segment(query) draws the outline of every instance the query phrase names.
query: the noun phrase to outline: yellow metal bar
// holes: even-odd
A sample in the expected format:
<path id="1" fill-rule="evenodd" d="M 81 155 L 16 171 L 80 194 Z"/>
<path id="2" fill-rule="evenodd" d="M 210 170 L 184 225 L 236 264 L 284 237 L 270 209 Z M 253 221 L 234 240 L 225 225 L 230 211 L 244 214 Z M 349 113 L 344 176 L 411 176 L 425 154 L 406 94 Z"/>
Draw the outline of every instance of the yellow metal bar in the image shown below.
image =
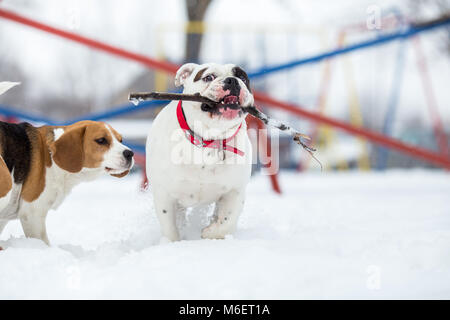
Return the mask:
<path id="1" fill-rule="evenodd" d="M 166 92 L 168 89 L 168 80 L 169 78 L 167 72 L 155 71 L 155 90 L 161 92 Z M 161 61 L 167 60 L 165 59 L 164 50 L 164 38 L 162 33 L 158 32 L 156 36 L 156 52 L 157 58 Z"/>
<path id="2" fill-rule="evenodd" d="M 320 114 L 324 114 L 327 104 L 327 97 L 328 97 L 331 69 L 331 60 L 327 60 L 323 62 L 322 75 L 322 86 L 319 90 L 319 96 L 317 102 L 317 108 Z M 313 140 L 317 140 L 320 141 L 322 148 L 326 148 L 327 146 L 331 145 L 336 136 L 333 129 L 329 126 L 325 125 L 316 125 L 312 134 Z M 321 42 L 321 46 L 323 50 L 327 47 L 328 40 L 326 32 L 320 32 Z M 306 163 L 307 167 L 309 168 L 311 164 L 311 158 L 307 158 Z M 324 167 L 325 170 L 329 170 L 330 168 L 329 164 L 325 162 Z"/>
<path id="3" fill-rule="evenodd" d="M 353 71 L 354 70 L 349 56 L 345 54 L 342 58 L 344 67 L 344 71 L 345 79 L 349 93 L 349 102 L 350 120 L 351 124 L 359 127 L 363 127 L 363 119 L 361 111 L 360 104 L 356 82 Z M 370 160 L 369 158 L 367 141 L 361 138 L 357 138 L 363 150 L 363 154 L 358 160 L 358 165 L 360 169 L 365 171 L 370 170 Z M 345 32 L 341 32 L 340 37 L 340 44 L 342 47 L 345 43 L 345 39 L 346 35 Z"/>
<path id="4" fill-rule="evenodd" d="M 185 30 L 186 33 L 201 34 L 205 33 L 206 29 L 206 23 L 202 21 L 189 21 L 186 23 Z"/>
<path id="5" fill-rule="evenodd" d="M 216 23 L 212 24 L 202 21 L 188 21 L 190 22 L 176 24 L 172 23 L 168 24 L 160 24 L 157 28 L 163 32 L 171 32 L 184 30 L 193 33 L 203 33 L 206 31 L 214 33 L 221 33 L 225 32 L 230 33 L 256 32 L 273 33 L 297 33 L 301 32 L 310 33 L 315 33 L 317 34 L 323 32 L 324 28 L 322 27 L 294 24 L 259 24 L 243 23 L 223 24 Z"/>

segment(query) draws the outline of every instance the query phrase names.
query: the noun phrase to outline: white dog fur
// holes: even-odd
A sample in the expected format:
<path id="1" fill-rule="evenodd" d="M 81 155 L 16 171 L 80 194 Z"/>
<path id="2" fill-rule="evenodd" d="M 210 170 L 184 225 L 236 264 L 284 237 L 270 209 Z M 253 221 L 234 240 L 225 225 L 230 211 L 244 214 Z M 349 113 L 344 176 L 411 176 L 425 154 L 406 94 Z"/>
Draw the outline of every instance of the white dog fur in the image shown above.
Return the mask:
<path id="1" fill-rule="evenodd" d="M 182 107 L 190 129 L 205 140 L 218 140 L 232 137 L 241 125 L 240 129 L 228 144 L 244 152 L 243 156 L 225 150 L 194 146 L 179 125 L 176 112 L 178 101 L 173 101 L 162 110 L 154 121 L 147 140 L 147 173 L 153 195 L 156 213 L 160 223 L 163 237 L 171 241 L 179 240 L 180 236 L 176 224 L 177 212 L 183 214 L 186 208 L 215 203 L 215 212 L 211 224 L 202 230 L 202 238 L 221 239 L 235 231 L 239 216 L 243 208 L 245 197 L 245 190 L 251 174 L 252 151 L 246 128 L 245 118 L 247 114 L 242 112 L 238 115 L 218 112 L 212 113 L 202 110 L 201 103 L 184 101 Z M 226 96 L 230 94 L 230 90 L 224 90 L 226 79 L 235 78 L 240 88 L 238 96 L 240 106 L 253 106 L 254 99 L 249 88 L 248 78 L 244 71 L 234 65 L 205 64 L 201 65 L 189 63 L 184 65 L 178 70 L 175 80 L 177 86 L 183 85 L 185 94 L 194 94 L 198 93 L 215 101 L 220 101 Z"/>

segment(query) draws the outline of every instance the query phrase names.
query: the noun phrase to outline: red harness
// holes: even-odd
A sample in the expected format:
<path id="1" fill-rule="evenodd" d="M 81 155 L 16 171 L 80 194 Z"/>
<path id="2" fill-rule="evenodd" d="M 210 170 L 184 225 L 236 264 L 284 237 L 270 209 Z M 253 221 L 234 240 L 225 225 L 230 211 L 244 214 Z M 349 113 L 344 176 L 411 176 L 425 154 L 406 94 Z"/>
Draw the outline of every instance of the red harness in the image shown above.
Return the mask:
<path id="1" fill-rule="evenodd" d="M 242 124 L 238 127 L 236 132 L 230 137 L 226 139 L 218 140 L 204 140 L 200 137 L 197 137 L 193 131 L 190 128 L 187 123 L 182 106 L 182 101 L 180 100 L 177 107 L 177 116 L 180 127 L 184 131 L 186 136 L 190 142 L 194 145 L 198 147 L 203 147 L 217 149 L 221 149 L 229 151 L 242 156 L 244 155 L 244 152 L 234 147 L 227 145 L 227 143 L 233 139 L 237 134 L 241 128 Z"/>

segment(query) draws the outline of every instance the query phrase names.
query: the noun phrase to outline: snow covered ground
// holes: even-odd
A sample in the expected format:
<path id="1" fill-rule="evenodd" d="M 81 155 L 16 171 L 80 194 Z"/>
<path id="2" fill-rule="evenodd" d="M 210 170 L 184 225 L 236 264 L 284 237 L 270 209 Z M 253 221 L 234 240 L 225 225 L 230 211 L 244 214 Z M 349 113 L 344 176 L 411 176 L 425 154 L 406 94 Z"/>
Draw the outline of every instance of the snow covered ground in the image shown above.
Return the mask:
<path id="1" fill-rule="evenodd" d="M 50 212 L 47 224 L 52 247 L 47 247 L 39 241 L 24 238 L 19 222 L 10 223 L 0 237 L 0 245 L 6 249 L 0 252 L 0 299 L 31 298 L 235 298 L 253 299 L 356 298 L 450 298 L 450 174 L 439 171 L 393 171 L 385 173 L 318 173 L 298 174 L 282 172 L 280 180 L 285 193 L 281 197 L 272 193 L 266 177 L 257 175 L 250 183 L 246 205 L 237 234 L 223 241 L 200 240 L 199 231 L 206 218 L 207 210 L 189 216 L 184 228 L 185 237 L 190 240 L 173 243 L 160 242 L 160 234 L 149 195 L 137 191 L 140 178 L 137 174 L 124 179 L 107 178 L 77 187 L 57 212 Z"/>

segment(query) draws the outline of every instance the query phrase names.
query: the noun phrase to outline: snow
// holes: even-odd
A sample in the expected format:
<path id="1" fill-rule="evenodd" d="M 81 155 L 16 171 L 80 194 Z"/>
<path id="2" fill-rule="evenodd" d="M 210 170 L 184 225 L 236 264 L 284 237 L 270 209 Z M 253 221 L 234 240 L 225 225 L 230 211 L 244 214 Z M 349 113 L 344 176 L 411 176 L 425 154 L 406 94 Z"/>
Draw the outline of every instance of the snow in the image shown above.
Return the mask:
<path id="1" fill-rule="evenodd" d="M 172 243 L 161 241 L 159 227 L 155 216 L 150 195 L 139 191 L 140 175 L 134 175 L 121 179 L 105 178 L 78 186 L 56 212 L 50 212 L 47 221 L 48 231 L 52 246 L 48 247 L 37 240 L 25 239 L 18 221 L 11 222 L 0 236 L 0 246 L 6 249 L 0 252 L 0 299 L 33 298 L 163 298 L 192 299 L 207 298 L 262 299 L 345 298 L 450 298 L 450 173 L 435 171 L 395 171 L 363 173 L 351 172 L 301 174 L 281 172 L 282 197 L 271 192 L 267 176 L 255 176 L 248 187 L 247 200 L 237 233 L 224 240 L 200 240 L 199 233 L 206 220 L 207 210 L 190 214 L 184 225 L 184 234 L 188 240 Z"/>

